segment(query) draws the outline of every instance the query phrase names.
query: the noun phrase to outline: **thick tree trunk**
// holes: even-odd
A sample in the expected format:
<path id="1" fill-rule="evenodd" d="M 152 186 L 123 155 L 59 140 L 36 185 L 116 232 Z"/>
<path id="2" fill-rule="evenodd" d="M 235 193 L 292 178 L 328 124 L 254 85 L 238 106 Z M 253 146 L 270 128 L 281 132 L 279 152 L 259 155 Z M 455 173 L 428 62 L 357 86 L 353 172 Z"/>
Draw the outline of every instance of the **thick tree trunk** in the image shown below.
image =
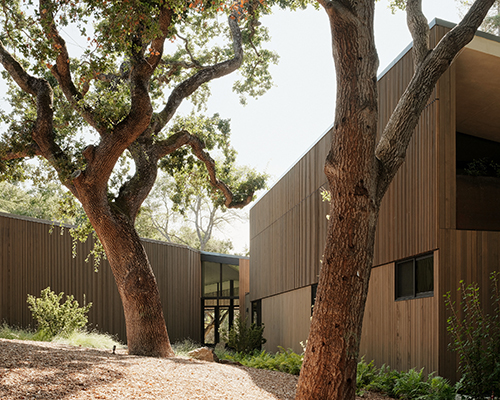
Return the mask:
<path id="1" fill-rule="evenodd" d="M 330 185 L 331 205 L 327 239 L 309 337 L 296 395 L 297 400 L 355 399 L 356 373 L 363 317 L 373 259 L 375 231 L 381 199 L 404 159 L 407 147 L 419 117 L 437 81 L 460 50 L 470 41 L 494 0 L 477 0 L 459 25 L 446 35 L 432 50 L 428 48 L 428 33 L 427 22 L 421 11 L 421 0 L 406 1 L 410 29 L 414 40 L 415 73 L 385 128 L 381 139 L 376 148 L 377 118 L 377 74 L 378 63 L 373 34 L 374 0 L 340 1 L 318 0 L 329 16 L 332 35 L 332 45 L 337 77 L 337 102 L 333 137 L 330 151 L 326 161 L 325 172 Z"/>
<path id="2" fill-rule="evenodd" d="M 171 357 L 175 355 L 171 347 L 166 327 L 157 283 L 145 250 L 135 229 L 132 221 L 118 210 L 114 210 L 105 199 L 98 203 L 93 195 L 93 199 L 80 199 L 85 210 L 105 250 L 107 258 L 111 267 L 123 305 L 126 325 L 128 352 L 133 355 L 160 357 Z"/>
<path id="3" fill-rule="evenodd" d="M 340 399 L 355 399 L 356 373 L 362 322 L 373 258 L 374 240 L 379 207 L 377 196 L 378 164 L 374 155 L 377 127 L 377 77 L 378 60 L 373 37 L 373 2 L 366 2 L 357 9 L 348 9 L 338 3 L 331 2 L 324 6 L 330 18 L 337 79 L 337 98 L 335 122 L 332 143 L 325 167 L 331 194 L 330 214 L 327 238 L 312 321 L 296 396 L 297 400 Z"/>

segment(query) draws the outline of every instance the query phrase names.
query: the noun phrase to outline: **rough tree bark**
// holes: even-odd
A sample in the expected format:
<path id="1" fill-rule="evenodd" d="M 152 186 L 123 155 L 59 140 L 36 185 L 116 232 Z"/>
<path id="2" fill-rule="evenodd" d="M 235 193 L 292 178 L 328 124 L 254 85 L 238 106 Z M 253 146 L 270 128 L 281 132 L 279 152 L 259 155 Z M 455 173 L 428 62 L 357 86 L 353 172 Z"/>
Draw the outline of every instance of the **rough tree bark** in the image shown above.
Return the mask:
<path id="1" fill-rule="evenodd" d="M 390 183 L 404 159 L 407 147 L 422 111 L 438 79 L 446 70 L 458 52 L 471 40 L 494 0 L 477 0 L 462 21 L 442 39 L 434 49 L 429 49 L 428 38 L 429 27 L 421 9 L 421 0 L 410 0 L 406 2 L 408 25 L 414 41 L 413 53 L 415 72 L 382 134 L 381 138 L 377 143 L 378 115 L 377 77 L 378 59 L 374 41 L 373 26 L 375 0 L 318 0 L 328 14 L 331 28 L 333 55 L 337 77 L 337 98 L 332 142 L 325 166 L 331 197 L 330 215 L 324 255 L 312 321 L 296 395 L 297 400 L 355 399 L 356 372 L 364 311 L 373 258 L 375 231 L 381 201 Z"/>
<path id="2" fill-rule="evenodd" d="M 184 130 L 163 140 L 158 140 L 156 136 L 172 118 L 182 101 L 205 83 L 233 72 L 241 66 L 243 59 L 242 41 L 237 7 L 228 20 L 233 40 L 234 57 L 210 66 L 206 66 L 178 85 L 172 92 L 161 112 L 154 115 L 148 90 L 153 74 L 161 59 L 164 45 L 174 13 L 166 4 L 161 7 L 159 15 L 161 34 L 150 43 L 151 52 L 147 54 L 138 32 L 131 46 L 130 70 L 127 78 L 130 86 L 130 112 L 123 120 L 111 127 L 99 119 L 99 114 L 85 103 L 85 93 L 79 91 L 73 82 L 70 69 L 71 63 L 65 42 L 58 32 L 52 11 L 55 3 L 50 0 L 40 0 L 39 5 L 43 28 L 46 36 L 58 53 L 55 64 L 51 70 L 68 102 L 100 136 L 99 144 L 88 146 L 82 154 L 86 161 L 85 169 L 79 170 L 57 144 L 54 135 L 53 91 L 47 80 L 31 76 L 0 42 L 0 62 L 22 90 L 32 95 L 36 102 L 37 116 L 31 135 L 33 142 L 23 151 L 14 151 L 2 153 L 2 159 L 11 159 L 39 155 L 45 158 L 59 174 L 61 181 L 81 203 L 104 248 L 122 300 L 125 316 L 129 354 L 162 357 L 174 356 L 168 336 L 156 281 L 147 256 L 134 226 L 135 220 L 141 206 L 155 182 L 160 158 L 172 153 L 183 146 L 190 146 L 193 152 L 206 166 L 209 172 L 211 184 L 223 192 L 228 208 L 241 208 L 252 200 L 253 192 L 244 199 L 236 202 L 230 189 L 216 177 L 214 162 L 204 150 L 204 144 L 197 138 Z M 122 186 L 118 196 L 112 200 L 108 200 L 108 182 L 116 162 L 125 150 L 129 151 L 135 163 L 135 175 Z"/>

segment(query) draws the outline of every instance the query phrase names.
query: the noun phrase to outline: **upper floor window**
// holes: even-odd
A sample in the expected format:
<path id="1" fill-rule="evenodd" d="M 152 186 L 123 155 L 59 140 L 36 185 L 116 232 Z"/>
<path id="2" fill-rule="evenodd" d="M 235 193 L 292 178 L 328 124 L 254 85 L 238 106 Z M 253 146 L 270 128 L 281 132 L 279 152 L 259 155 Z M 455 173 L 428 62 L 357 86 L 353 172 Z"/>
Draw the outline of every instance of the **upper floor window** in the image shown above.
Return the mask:
<path id="1" fill-rule="evenodd" d="M 433 270 L 433 254 L 428 254 L 426 255 L 420 256 L 400 261 L 396 263 L 395 274 L 396 290 L 395 299 L 398 300 L 406 300 L 414 298 L 427 297 L 433 296 L 434 285 L 433 278 L 434 273 Z"/>

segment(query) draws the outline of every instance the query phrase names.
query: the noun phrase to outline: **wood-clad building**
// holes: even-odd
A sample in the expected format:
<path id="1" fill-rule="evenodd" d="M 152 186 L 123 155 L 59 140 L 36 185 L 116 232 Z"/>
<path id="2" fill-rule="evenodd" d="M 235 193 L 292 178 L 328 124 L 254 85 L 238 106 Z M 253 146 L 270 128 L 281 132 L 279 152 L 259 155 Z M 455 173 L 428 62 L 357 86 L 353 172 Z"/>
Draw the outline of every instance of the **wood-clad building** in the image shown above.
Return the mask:
<path id="1" fill-rule="evenodd" d="M 396 176 L 382 203 L 376 237 L 374 263 L 363 325 L 361 355 L 400 370 L 425 367 L 427 374 L 433 371 L 452 380 L 456 379 L 456 355 L 448 350 L 449 336 L 446 329 L 447 312 L 443 297 L 448 291 L 455 295 L 460 280 L 481 285 L 483 302 L 489 311 L 489 273 L 500 270 L 500 177 L 466 176 L 464 172 L 490 161 L 500 164 L 500 43 L 499 37 L 478 33 L 475 38 L 459 55 L 438 83 L 421 117 L 408 150 L 405 162 Z M 331 137 L 329 130 L 250 211 L 250 299 L 254 313 L 265 325 L 266 347 L 273 352 L 280 346 L 301 351 L 300 342 L 306 340 L 325 240 L 327 205 L 322 201 L 321 191 L 327 184 L 323 169 Z M 379 77 L 379 128 L 383 128 L 414 71 L 410 45 Z M 445 21 L 433 20 L 431 32 L 431 44 L 435 44 L 453 26 Z"/>
<path id="2" fill-rule="evenodd" d="M 90 328 L 116 335 L 121 341 L 126 342 L 125 322 L 122 305 L 109 264 L 104 259 L 95 273 L 92 261 L 86 264 L 85 260 L 91 248 L 92 243 L 77 243 L 75 258 L 72 253 L 72 241 L 67 228 L 63 229 L 49 222 L 0 212 L 0 323 L 5 322 L 11 326 L 28 327 L 34 325 L 26 300 L 28 294 L 38 297 L 41 290 L 49 286 L 55 292 L 73 295 L 80 304 L 92 302 L 92 306 L 88 315 Z M 204 334 L 213 311 L 224 310 L 217 321 L 217 328 L 239 312 L 240 300 L 248 290 L 249 272 L 249 258 L 202 252 L 184 246 L 152 240 L 143 239 L 143 244 L 153 269 L 158 284 L 168 332 L 172 342 L 188 338 L 201 343 L 206 341 Z M 221 277 L 222 284 L 232 287 L 232 292 L 212 296 L 212 302 L 216 307 L 206 308 L 203 302 L 203 288 L 207 286 L 205 269 L 218 267 L 222 265 L 233 274 Z"/>

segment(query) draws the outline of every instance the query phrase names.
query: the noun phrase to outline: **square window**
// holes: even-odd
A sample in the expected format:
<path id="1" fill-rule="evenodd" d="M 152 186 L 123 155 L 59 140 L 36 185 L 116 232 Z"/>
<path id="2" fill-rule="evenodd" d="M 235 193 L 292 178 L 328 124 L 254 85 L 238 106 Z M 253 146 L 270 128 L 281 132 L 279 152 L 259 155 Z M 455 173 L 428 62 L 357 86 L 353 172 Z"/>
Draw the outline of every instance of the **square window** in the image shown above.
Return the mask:
<path id="1" fill-rule="evenodd" d="M 395 300 L 406 300 L 421 297 L 433 296 L 433 255 L 431 254 L 400 261 L 396 263 L 395 274 Z"/>

